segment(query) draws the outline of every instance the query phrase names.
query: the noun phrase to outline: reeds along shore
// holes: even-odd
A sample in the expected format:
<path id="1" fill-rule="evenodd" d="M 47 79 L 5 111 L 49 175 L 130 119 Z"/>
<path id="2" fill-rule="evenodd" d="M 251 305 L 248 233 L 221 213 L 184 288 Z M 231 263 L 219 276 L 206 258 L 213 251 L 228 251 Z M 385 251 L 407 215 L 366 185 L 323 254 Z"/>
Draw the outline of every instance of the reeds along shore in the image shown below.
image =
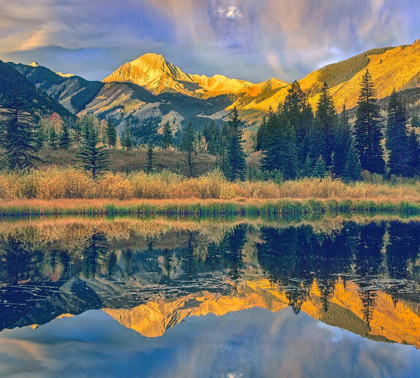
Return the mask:
<path id="1" fill-rule="evenodd" d="M 219 199 L 224 200 L 241 199 L 331 199 L 340 200 L 344 199 L 382 201 L 420 201 L 420 182 L 403 183 L 399 184 L 381 183 L 374 184 L 365 182 L 346 184 L 339 180 L 329 179 L 304 179 L 277 184 L 272 181 L 259 181 L 229 182 L 225 180 L 220 172 L 216 171 L 211 172 L 198 178 L 187 178 L 168 171 L 152 174 L 147 174 L 141 171 L 133 174 L 109 173 L 95 181 L 82 169 L 52 167 L 44 170 L 31 170 L 27 172 L 0 172 L 0 200 L 13 200 L 36 199 L 42 200 L 63 199 L 114 199 L 121 200 L 144 199 Z"/>
<path id="2" fill-rule="evenodd" d="M 305 179 L 277 184 L 271 181 L 243 182 L 227 182 L 219 172 L 215 171 L 201 177 L 188 179 L 167 171 L 155 174 L 140 172 L 127 175 L 109 173 L 95 181 L 82 170 L 71 168 L 51 168 L 41 171 L 35 170 L 23 173 L 0 173 L 0 216 L 79 215 L 107 215 L 130 214 L 136 215 L 205 216 L 269 216 L 323 213 L 376 212 L 399 214 L 420 214 L 420 183 L 393 184 L 381 183 L 376 184 L 361 182 L 346 184 L 339 180 L 327 179 Z"/>

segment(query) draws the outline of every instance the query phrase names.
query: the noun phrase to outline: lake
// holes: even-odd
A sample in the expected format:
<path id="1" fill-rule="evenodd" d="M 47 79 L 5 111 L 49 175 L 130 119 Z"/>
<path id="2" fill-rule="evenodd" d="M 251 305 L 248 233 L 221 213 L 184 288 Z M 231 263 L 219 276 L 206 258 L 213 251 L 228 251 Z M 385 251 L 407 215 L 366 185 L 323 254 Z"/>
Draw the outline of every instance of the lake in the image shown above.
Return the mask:
<path id="1" fill-rule="evenodd" d="M 259 220 L 158 219 L 51 218 L 0 222 L 0 377 L 341 377 L 415 377 L 420 375 L 420 220 L 358 216 L 350 219 L 339 218 Z"/>

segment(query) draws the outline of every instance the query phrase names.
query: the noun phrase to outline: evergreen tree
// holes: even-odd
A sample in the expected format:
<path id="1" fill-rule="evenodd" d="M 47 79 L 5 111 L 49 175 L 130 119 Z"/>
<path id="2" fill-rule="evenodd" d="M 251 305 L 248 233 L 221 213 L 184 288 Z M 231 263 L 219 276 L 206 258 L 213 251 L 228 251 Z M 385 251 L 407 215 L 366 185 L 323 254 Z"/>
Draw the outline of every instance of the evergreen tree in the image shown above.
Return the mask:
<path id="1" fill-rule="evenodd" d="M 307 151 L 307 157 L 305 163 L 311 162 L 312 164 L 316 163 L 320 155 L 322 156 L 322 152 L 325 151 L 325 139 L 318 124 L 314 122 L 311 127 L 305 139 L 305 143 Z"/>
<path id="2" fill-rule="evenodd" d="M 10 104 L 3 105 L 3 110 L 0 111 L 0 141 L 1 145 L 5 150 L 5 161 L 9 169 L 22 169 L 34 166 L 34 161 L 39 160 L 36 154 L 36 136 L 37 130 L 35 126 L 33 116 L 24 111 L 25 103 L 18 94 L 14 94 L 13 99 Z"/>
<path id="3" fill-rule="evenodd" d="M 85 121 L 83 132 L 83 137 L 82 144 L 78 153 L 78 157 L 81 161 L 83 168 L 91 173 L 93 178 L 96 179 L 99 175 L 108 170 L 109 162 L 109 157 L 107 149 L 103 146 L 98 146 L 101 141 L 100 140 L 99 132 L 93 123 L 92 119 Z"/>
<path id="4" fill-rule="evenodd" d="M 348 115 L 347 111 L 344 105 L 340 118 L 335 138 L 334 147 L 334 167 L 333 172 L 336 177 L 344 177 L 344 173 L 349 151 L 352 141 Z"/>
<path id="5" fill-rule="evenodd" d="M 229 136 L 227 146 L 227 169 L 224 173 L 227 178 L 231 181 L 235 181 L 237 179 L 244 180 L 246 175 L 246 170 L 245 155 L 242 144 L 243 144 L 242 133 L 241 126 L 242 128 L 242 121 L 240 120 L 238 111 L 236 107 L 235 107 L 232 112 L 228 123 L 229 127 Z"/>
<path id="6" fill-rule="evenodd" d="M 262 170 L 266 172 L 282 171 L 285 179 L 294 179 L 297 175 L 297 156 L 295 132 L 287 118 L 286 114 L 283 110 L 282 106 L 279 106 L 277 113 L 270 111 L 266 126 L 266 131 L 269 136 L 264 143 L 264 149 L 261 162 Z"/>
<path id="7" fill-rule="evenodd" d="M 71 139 L 68 126 L 66 122 L 64 122 L 62 126 L 61 134 L 60 136 L 59 143 L 59 147 L 63 149 L 68 149 L 71 145 Z"/>
<path id="8" fill-rule="evenodd" d="M 411 122 L 411 126 L 414 128 L 420 128 L 420 118 L 418 114 L 416 114 L 412 116 Z"/>
<path id="9" fill-rule="evenodd" d="M 195 148 L 194 150 L 195 142 L 195 135 L 194 131 L 192 127 L 192 123 L 190 122 L 187 127 L 182 136 L 181 141 L 181 151 L 186 152 L 186 156 L 185 161 L 188 167 L 189 175 L 190 177 L 194 176 L 195 170 Z"/>
<path id="10" fill-rule="evenodd" d="M 123 136 L 121 143 L 122 146 L 128 151 L 132 149 L 133 147 L 133 140 L 130 132 L 129 129 L 126 129 Z"/>
<path id="11" fill-rule="evenodd" d="M 382 137 L 381 126 L 380 108 L 376 103 L 374 88 L 371 76 L 367 70 L 363 76 L 360 91 L 356 116 L 356 121 L 354 129 L 354 145 L 361 164 L 362 169 L 368 170 L 373 173 L 384 174 L 385 170 L 384 154 L 381 142 Z"/>
<path id="12" fill-rule="evenodd" d="M 307 153 L 304 142 L 305 138 L 311 127 L 313 120 L 313 114 L 311 106 L 308 103 L 307 99 L 300 86 L 299 82 L 295 81 L 288 89 L 288 93 L 282 107 L 282 111 L 286 120 L 290 123 L 290 127 L 294 129 L 296 142 L 297 153 L 299 165 L 304 163 Z M 269 134 L 267 138 L 270 138 Z"/>
<path id="13" fill-rule="evenodd" d="M 205 139 L 205 143 L 207 144 L 207 151 L 208 153 L 213 155 L 217 155 L 219 149 L 220 141 L 220 132 L 219 127 L 215 125 L 215 124 L 212 120 L 210 124 L 211 125 L 205 125 L 204 129 L 203 130 L 203 135 Z"/>
<path id="14" fill-rule="evenodd" d="M 331 165 L 331 156 L 334 151 L 334 145 L 337 126 L 337 116 L 334 105 L 332 97 L 329 93 L 329 89 L 328 85 L 324 82 L 321 93 L 316 112 L 315 121 L 317 127 L 320 131 L 320 133 L 324 139 L 324 143 L 323 144 L 324 148 L 322 151 L 318 151 L 318 154 L 321 154 L 326 165 L 329 166 Z"/>
<path id="15" fill-rule="evenodd" d="M 420 144 L 414 128 L 413 128 L 409 136 L 409 146 L 411 154 L 412 164 L 412 170 L 414 175 L 416 176 L 420 175 Z"/>
<path id="16" fill-rule="evenodd" d="M 327 172 L 326 165 L 321 155 L 320 155 L 317 160 L 313 170 L 313 177 L 322 178 L 324 178 L 325 177 Z"/>
<path id="17" fill-rule="evenodd" d="M 43 147 L 46 139 L 44 127 L 42 120 L 38 123 L 38 124 L 35 131 L 35 140 L 34 144 L 35 152 L 39 152 Z"/>
<path id="18" fill-rule="evenodd" d="M 313 173 L 313 167 L 312 169 L 313 163 L 308 153 L 303 166 L 301 172 L 302 177 L 311 177 Z"/>
<path id="19" fill-rule="evenodd" d="M 354 148 L 353 144 L 351 144 L 347 154 L 346 163 L 344 169 L 343 176 L 346 181 L 356 181 L 360 179 L 361 169 L 360 163 L 357 155 Z"/>
<path id="20" fill-rule="evenodd" d="M 149 143 L 147 147 L 146 160 L 146 172 L 150 173 L 153 171 L 154 159 L 154 149 L 152 145 L 150 144 Z"/>
<path id="21" fill-rule="evenodd" d="M 405 107 L 400 100 L 398 94 L 394 91 L 390 98 L 388 104 L 388 112 L 386 132 L 386 146 L 389 152 L 389 159 L 388 163 L 390 174 L 394 175 L 407 177 L 412 175 L 412 155 L 410 150 L 407 132 L 407 123 Z"/>
<path id="22" fill-rule="evenodd" d="M 49 129 L 49 137 L 48 144 L 49 146 L 52 150 L 56 150 L 58 145 L 58 139 L 56 131 L 54 126 L 52 124 Z"/>
<path id="23" fill-rule="evenodd" d="M 167 123 L 165 123 L 163 131 L 162 148 L 165 149 L 169 149 L 173 144 L 172 130 L 170 125 L 168 121 Z"/>
<path id="24" fill-rule="evenodd" d="M 216 164 L 216 168 L 220 169 L 223 173 L 227 172 L 228 168 L 227 151 L 227 146 L 229 138 L 229 132 L 228 128 L 226 124 L 225 123 L 221 131 L 218 145 L 217 154 Z"/>
<path id="25" fill-rule="evenodd" d="M 265 140 L 268 135 L 267 134 L 267 122 L 265 114 L 263 117 L 263 121 L 259 128 L 258 129 L 257 134 L 256 151 L 260 151 L 265 149 Z"/>
<path id="26" fill-rule="evenodd" d="M 117 133 L 115 128 L 113 124 L 109 122 L 107 122 L 107 125 L 106 130 L 108 146 L 114 148 L 116 147 L 117 141 Z"/>

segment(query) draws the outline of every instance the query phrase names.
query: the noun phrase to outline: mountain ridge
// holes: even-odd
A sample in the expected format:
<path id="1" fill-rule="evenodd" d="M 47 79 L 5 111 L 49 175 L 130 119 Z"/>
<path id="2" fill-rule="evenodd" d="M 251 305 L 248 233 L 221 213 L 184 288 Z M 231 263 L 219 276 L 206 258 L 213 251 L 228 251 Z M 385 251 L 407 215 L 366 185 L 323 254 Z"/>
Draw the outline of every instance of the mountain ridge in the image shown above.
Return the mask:
<path id="1" fill-rule="evenodd" d="M 244 80 L 228 78 L 223 75 L 208 76 L 187 73 L 167 60 L 161 55 L 148 53 L 122 65 L 101 82 L 90 82 L 78 76 L 61 75 L 35 62 L 30 65 L 9 63 L 37 87 L 77 115 L 94 114 L 101 119 L 107 119 L 115 125 L 120 135 L 129 127 L 138 143 L 151 143 L 150 135 L 162 129 L 164 123 L 171 122 L 175 133 L 190 122 L 199 130 L 212 120 L 221 124 L 226 120 L 232 108 L 237 106 L 241 117 L 249 127 L 257 126 L 261 123 L 262 117 L 271 108 L 275 109 L 286 98 L 290 85 L 278 78 L 272 78 L 260 83 L 254 83 Z M 372 49 L 343 61 L 327 65 L 310 73 L 299 81 L 301 88 L 307 96 L 311 106 L 315 107 L 319 98 L 320 89 L 325 81 L 330 85 L 330 89 L 336 108 L 339 113 L 345 103 L 348 110 L 356 108 L 361 77 L 367 68 L 372 76 L 380 106 L 386 111 L 386 100 L 393 90 L 401 91 L 408 108 L 409 114 L 420 110 L 420 40 L 410 45 Z"/>

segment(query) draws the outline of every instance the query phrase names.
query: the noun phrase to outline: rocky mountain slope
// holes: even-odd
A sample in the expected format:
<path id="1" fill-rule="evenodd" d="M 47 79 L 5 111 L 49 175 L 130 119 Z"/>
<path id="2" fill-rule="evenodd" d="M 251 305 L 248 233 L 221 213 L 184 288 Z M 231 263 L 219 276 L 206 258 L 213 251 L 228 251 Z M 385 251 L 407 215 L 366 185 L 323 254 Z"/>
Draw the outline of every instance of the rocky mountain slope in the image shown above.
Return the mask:
<path id="1" fill-rule="evenodd" d="M 7 107 L 13 101 L 13 97 L 17 94 L 24 103 L 24 110 L 30 111 L 40 116 L 44 116 L 51 115 L 54 111 L 64 117 L 75 117 L 59 103 L 42 91 L 38 89 L 28 80 L 7 64 L 0 61 L 0 108 Z"/>
<path id="2" fill-rule="evenodd" d="M 212 77 L 186 73 L 180 68 L 167 61 L 163 56 L 155 54 L 146 54 L 130 62 L 125 63 L 101 82 L 90 82 L 80 77 L 57 73 L 37 64 L 27 65 L 9 63 L 18 71 L 36 86 L 75 114 L 82 115 L 90 113 L 113 122 L 121 134 L 127 126 L 141 143 L 150 141 L 150 136 L 160 130 L 165 122 L 170 122 L 175 132 L 191 121 L 198 130 L 212 119 L 219 123 L 225 120 L 233 106 L 237 106 L 244 120 L 250 125 L 259 123 L 262 117 L 271 107 L 275 108 L 285 99 L 289 85 L 280 79 L 272 78 L 264 82 L 255 84 L 245 80 L 233 79 L 218 74 Z M 372 75 L 380 105 L 385 108 L 387 98 L 394 89 L 401 91 L 411 113 L 420 111 L 420 40 L 411 45 L 373 49 L 344 61 L 326 66 L 309 74 L 299 82 L 310 102 L 315 107 L 323 83 L 328 82 L 337 110 L 341 110 L 344 104 L 350 109 L 356 107 L 361 77 L 367 68 Z"/>

